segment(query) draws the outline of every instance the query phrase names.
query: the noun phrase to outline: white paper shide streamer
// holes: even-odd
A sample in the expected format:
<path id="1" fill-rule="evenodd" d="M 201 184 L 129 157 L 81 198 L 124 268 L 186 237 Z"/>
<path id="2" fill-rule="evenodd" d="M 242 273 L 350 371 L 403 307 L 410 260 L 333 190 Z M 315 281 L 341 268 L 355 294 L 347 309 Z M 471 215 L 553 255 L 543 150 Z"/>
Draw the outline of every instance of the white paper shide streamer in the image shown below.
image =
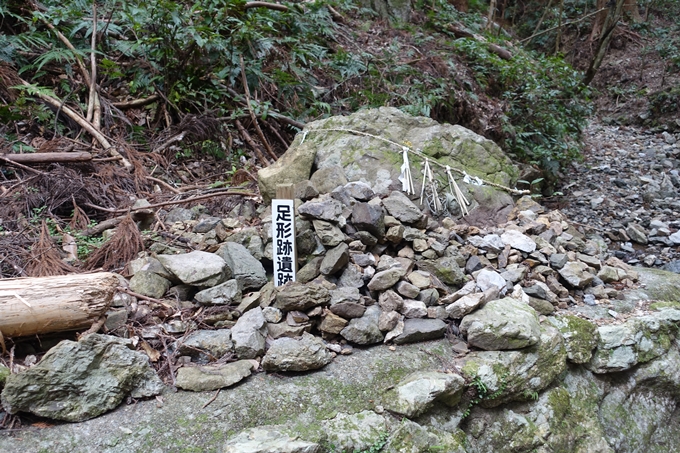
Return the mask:
<path id="1" fill-rule="evenodd" d="M 403 163 L 401 167 L 401 173 L 398 179 L 402 184 L 402 190 L 409 195 L 415 194 L 415 190 L 413 184 L 411 173 L 410 164 L 408 154 L 408 148 L 404 147 L 403 150 Z"/>
<path id="2" fill-rule="evenodd" d="M 469 214 L 467 207 L 470 203 L 465 197 L 461 190 L 457 184 L 451 172 L 451 169 L 447 164 L 446 169 L 447 178 L 449 183 L 449 188 L 451 195 L 455 197 L 461 209 L 464 216 Z"/>
<path id="3" fill-rule="evenodd" d="M 436 182 L 433 175 L 429 161 L 429 159 L 425 159 L 423 170 L 423 182 L 421 190 L 421 194 L 420 203 L 423 204 L 426 190 L 426 185 L 429 190 L 428 197 L 428 202 L 433 213 L 437 214 L 442 213 L 443 207 L 437 191 Z"/>

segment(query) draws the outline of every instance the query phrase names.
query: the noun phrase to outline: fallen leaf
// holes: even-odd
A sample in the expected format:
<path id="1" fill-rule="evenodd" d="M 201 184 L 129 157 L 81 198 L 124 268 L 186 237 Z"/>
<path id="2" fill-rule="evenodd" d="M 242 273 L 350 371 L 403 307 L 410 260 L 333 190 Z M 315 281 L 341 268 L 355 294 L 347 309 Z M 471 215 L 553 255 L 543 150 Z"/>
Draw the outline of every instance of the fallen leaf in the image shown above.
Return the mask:
<path id="1" fill-rule="evenodd" d="M 153 348 L 145 341 L 141 341 L 141 346 L 152 362 L 156 362 L 160 359 L 161 353 Z"/>

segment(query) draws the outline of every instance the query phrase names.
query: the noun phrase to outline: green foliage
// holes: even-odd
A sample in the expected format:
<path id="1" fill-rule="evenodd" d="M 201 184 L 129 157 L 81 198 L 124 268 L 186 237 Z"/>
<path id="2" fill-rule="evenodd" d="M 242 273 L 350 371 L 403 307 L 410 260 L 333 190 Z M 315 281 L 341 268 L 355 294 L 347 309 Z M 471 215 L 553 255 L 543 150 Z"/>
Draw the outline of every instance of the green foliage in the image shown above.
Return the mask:
<path id="1" fill-rule="evenodd" d="M 471 39 L 460 39 L 455 42 L 455 47 L 467 57 L 480 85 L 486 87 L 487 92 L 500 95 L 507 103 L 506 116 L 504 120 L 505 144 L 509 151 L 522 160 L 539 166 L 548 172 L 548 176 L 554 178 L 561 166 L 580 157 L 581 141 L 581 132 L 591 111 L 588 101 L 589 91 L 580 84 L 580 74 L 560 57 L 550 57 L 517 48 L 513 50 L 513 59 L 504 60 L 489 51 L 485 43 Z"/>
<path id="2" fill-rule="evenodd" d="M 500 375 L 500 387 L 494 392 L 489 394 L 489 390 L 479 376 L 475 376 L 472 380 L 470 387 L 476 395 L 470 401 L 463 413 L 461 417 L 466 418 L 470 415 L 472 408 L 479 404 L 485 400 L 491 400 L 500 396 L 505 390 L 507 386 L 507 374 Z"/>

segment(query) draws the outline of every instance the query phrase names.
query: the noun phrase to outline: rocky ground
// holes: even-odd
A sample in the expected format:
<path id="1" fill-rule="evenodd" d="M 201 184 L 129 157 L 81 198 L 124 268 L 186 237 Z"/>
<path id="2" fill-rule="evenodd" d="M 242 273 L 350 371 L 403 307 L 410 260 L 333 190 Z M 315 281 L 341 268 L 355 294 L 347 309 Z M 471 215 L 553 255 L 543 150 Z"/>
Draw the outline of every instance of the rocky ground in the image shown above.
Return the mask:
<path id="1" fill-rule="evenodd" d="M 573 164 L 571 173 L 564 183 L 557 207 L 572 221 L 577 223 L 582 231 L 600 235 L 608 245 L 612 253 L 629 264 L 663 268 L 676 272 L 680 271 L 680 265 L 677 244 L 680 239 L 670 233 L 680 228 L 680 201 L 677 196 L 680 185 L 680 141 L 678 135 L 627 126 L 606 125 L 595 119 L 585 131 L 586 150 L 583 161 Z"/>

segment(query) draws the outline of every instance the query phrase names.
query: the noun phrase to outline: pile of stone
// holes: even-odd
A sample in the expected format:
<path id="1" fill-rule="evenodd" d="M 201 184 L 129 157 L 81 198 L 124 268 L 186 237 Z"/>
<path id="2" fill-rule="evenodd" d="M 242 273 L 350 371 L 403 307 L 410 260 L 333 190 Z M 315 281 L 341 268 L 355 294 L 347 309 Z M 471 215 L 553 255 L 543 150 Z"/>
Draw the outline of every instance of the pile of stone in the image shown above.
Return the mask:
<path id="1" fill-rule="evenodd" d="M 621 261 L 613 258 L 602 261 L 606 254 L 603 244 L 583 238 L 558 211 L 547 212 L 528 197 L 518 200 L 508 224 L 485 229 L 458 223 L 449 218 L 434 220 L 404 193 L 395 190 L 382 199 L 364 182 L 347 182 L 339 166 L 315 172 L 311 180 L 296 184 L 296 239 L 300 269 L 296 280 L 276 289 L 267 278 L 266 268 L 271 266 L 271 209 L 262 209 L 259 226 L 242 227 L 246 219 L 208 217 L 195 221 L 176 222 L 173 229 L 202 249 L 183 254 L 157 254 L 131 262 L 131 290 L 154 298 L 170 293 L 186 301 L 184 306 L 231 307 L 210 319 L 216 330 L 195 330 L 177 343 L 179 352 L 203 364 L 232 352 L 245 364 L 229 364 L 239 376 L 249 375 L 253 359 L 262 358 L 261 364 L 266 370 L 299 371 L 321 368 L 337 354 L 350 354 L 353 346 L 380 343 L 402 344 L 444 337 L 449 324 L 464 336 L 475 335 L 473 317 L 475 311 L 500 298 L 499 308 L 519 304 L 546 316 L 575 305 L 605 305 L 608 298 L 616 298 L 621 288 L 633 286 L 637 274 Z M 180 368 L 177 381 L 179 387 L 204 390 L 225 386 L 219 382 L 206 387 L 185 376 L 202 372 L 199 367 Z M 192 326 L 180 321 L 145 330 L 150 339 L 161 329 L 179 335 L 192 330 Z M 342 185 L 321 187 L 327 181 L 339 181 Z M 214 365 L 203 370 L 215 378 Z"/>

